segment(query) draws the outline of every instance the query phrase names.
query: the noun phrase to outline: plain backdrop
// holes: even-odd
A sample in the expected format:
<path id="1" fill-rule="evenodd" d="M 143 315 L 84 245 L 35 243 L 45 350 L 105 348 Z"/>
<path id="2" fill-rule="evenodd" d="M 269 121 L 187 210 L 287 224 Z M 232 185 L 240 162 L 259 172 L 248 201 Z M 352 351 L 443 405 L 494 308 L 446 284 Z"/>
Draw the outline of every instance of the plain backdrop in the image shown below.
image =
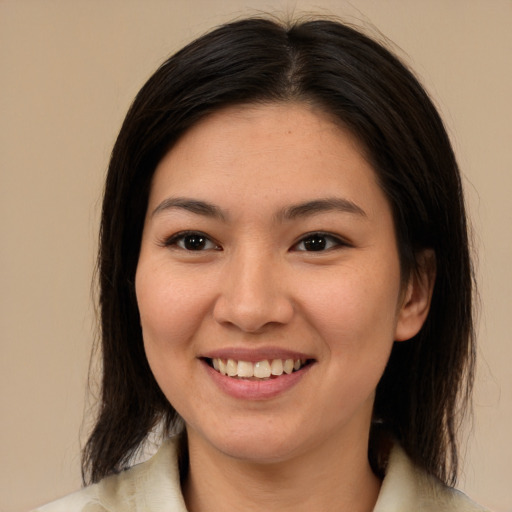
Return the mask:
<path id="1" fill-rule="evenodd" d="M 464 467 L 459 486 L 477 500 L 499 512 L 512 511 L 512 342 L 510 331 L 512 271 L 512 0 L 320 0 L 316 1 L 193 0 L 0 0 L 0 347 L 0 511 L 19 512 L 80 488 L 79 450 L 89 426 L 87 411 L 95 397 L 86 394 L 88 365 L 96 324 L 92 288 L 100 197 L 109 154 L 124 115 L 137 90 L 165 57 L 208 29 L 223 22 L 262 11 L 283 15 L 311 12 L 337 15 L 382 39 L 390 38 L 392 47 L 418 74 L 443 114 L 461 166 L 474 230 L 482 308 L 479 327 L 479 357 L 473 425 L 468 431 Z"/>

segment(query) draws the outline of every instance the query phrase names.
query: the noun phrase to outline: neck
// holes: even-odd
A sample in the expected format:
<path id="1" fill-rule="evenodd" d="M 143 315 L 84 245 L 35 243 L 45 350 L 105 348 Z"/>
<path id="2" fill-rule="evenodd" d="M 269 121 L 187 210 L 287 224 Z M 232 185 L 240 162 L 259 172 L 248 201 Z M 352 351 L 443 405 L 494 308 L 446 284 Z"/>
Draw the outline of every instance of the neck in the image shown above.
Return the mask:
<path id="1" fill-rule="evenodd" d="M 380 480 L 372 473 L 367 456 L 367 442 L 349 443 L 334 449 L 332 445 L 323 445 L 285 461 L 269 463 L 258 463 L 237 459 L 218 452 L 210 446 L 206 446 L 194 436 L 189 436 L 189 452 L 190 462 L 188 475 L 182 487 L 189 512 L 225 512 L 234 510 L 279 512 L 332 511 L 369 512 L 373 510 L 380 487 Z"/>

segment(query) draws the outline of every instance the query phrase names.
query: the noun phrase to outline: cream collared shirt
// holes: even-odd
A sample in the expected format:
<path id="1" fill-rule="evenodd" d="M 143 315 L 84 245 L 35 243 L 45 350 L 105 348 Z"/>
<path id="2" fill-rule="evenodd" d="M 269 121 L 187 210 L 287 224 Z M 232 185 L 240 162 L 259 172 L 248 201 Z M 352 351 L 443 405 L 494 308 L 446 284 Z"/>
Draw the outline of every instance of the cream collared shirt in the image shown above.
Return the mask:
<path id="1" fill-rule="evenodd" d="M 187 512 L 181 491 L 177 458 L 177 442 L 173 438 L 166 441 L 152 458 L 119 474 L 108 477 L 96 484 L 37 509 L 32 512 Z M 400 447 L 395 446 L 391 453 L 388 466 L 374 512 L 483 512 L 487 510 L 474 503 L 462 493 L 446 486 L 417 468 L 412 464 Z"/>

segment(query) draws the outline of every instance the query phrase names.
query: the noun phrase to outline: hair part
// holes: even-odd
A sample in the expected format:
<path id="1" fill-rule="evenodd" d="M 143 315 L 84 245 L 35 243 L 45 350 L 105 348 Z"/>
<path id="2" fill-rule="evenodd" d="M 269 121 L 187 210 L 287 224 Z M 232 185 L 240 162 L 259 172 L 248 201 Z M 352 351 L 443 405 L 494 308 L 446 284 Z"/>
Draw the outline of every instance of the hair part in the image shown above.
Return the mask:
<path id="1" fill-rule="evenodd" d="M 102 388 L 97 420 L 83 452 L 82 467 L 84 482 L 94 482 L 127 466 L 155 428 L 160 425 L 165 436 L 175 430 L 180 418 L 159 389 L 146 359 L 134 287 L 134 281 L 151 180 L 157 164 L 189 128 L 212 113 L 231 105 L 297 101 L 318 107 L 349 129 L 360 142 L 392 207 L 403 279 L 419 269 L 417 255 L 426 248 L 433 250 L 437 272 L 430 313 L 421 331 L 411 341 L 395 343 L 387 368 L 377 388 L 369 452 L 370 461 L 376 474 L 384 471 L 382 436 L 398 441 L 415 463 L 447 483 L 454 483 L 457 475 L 457 432 L 460 413 L 466 411 L 471 389 L 475 355 L 472 316 L 473 279 L 462 188 L 458 168 L 445 128 L 431 100 L 412 73 L 385 48 L 353 28 L 334 21 L 318 20 L 286 24 L 257 17 L 223 25 L 193 42 L 165 61 L 138 93 L 127 114 L 111 156 L 103 203 L 98 262 L 100 289 L 102 371 Z"/>

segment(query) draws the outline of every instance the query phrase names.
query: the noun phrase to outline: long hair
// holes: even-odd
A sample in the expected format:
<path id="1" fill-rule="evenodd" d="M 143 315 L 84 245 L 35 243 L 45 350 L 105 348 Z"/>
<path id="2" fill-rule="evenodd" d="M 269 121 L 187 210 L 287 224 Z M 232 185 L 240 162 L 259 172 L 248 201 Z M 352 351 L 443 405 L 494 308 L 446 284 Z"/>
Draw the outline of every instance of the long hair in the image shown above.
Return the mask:
<path id="1" fill-rule="evenodd" d="M 446 131 L 433 103 L 412 73 L 387 49 L 355 29 L 335 21 L 317 20 L 287 25 L 265 19 L 248 19 L 224 25 L 196 40 L 164 62 L 138 93 L 125 118 L 111 156 L 103 202 L 98 266 L 100 286 L 102 372 L 101 399 L 95 426 L 85 447 L 82 462 L 84 482 L 94 482 L 127 466 L 152 431 L 159 425 L 167 435 L 180 419 L 157 385 L 145 356 L 134 282 L 151 180 L 157 164 L 186 130 L 210 114 L 229 105 L 280 102 L 300 102 L 317 106 L 351 131 L 361 143 L 392 208 L 403 279 L 419 269 L 418 253 L 428 247 L 435 255 L 437 273 L 430 312 L 422 329 L 411 341 L 396 343 L 376 393 L 369 456 L 374 471 L 383 472 L 378 443 L 380 431 L 399 442 L 415 463 L 446 482 L 454 483 L 457 472 L 457 439 L 458 413 L 464 410 L 471 390 L 474 360 L 472 309 L 472 274 L 464 203 L 459 171 Z"/>

